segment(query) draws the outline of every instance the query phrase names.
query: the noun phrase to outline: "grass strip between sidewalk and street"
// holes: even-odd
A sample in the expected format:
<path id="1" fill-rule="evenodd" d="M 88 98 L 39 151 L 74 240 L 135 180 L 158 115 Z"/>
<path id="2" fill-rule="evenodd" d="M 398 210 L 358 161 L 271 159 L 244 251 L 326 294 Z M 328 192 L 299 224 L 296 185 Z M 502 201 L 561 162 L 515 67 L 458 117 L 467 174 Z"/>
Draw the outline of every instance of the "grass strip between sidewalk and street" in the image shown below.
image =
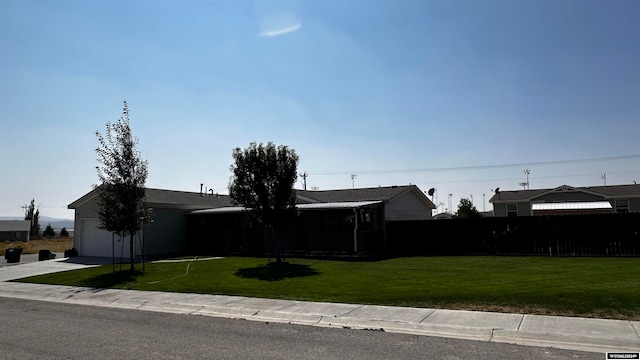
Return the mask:
<path id="1" fill-rule="evenodd" d="M 462 256 L 458 257 L 418 257 L 373 261 L 344 261 L 297 259 L 289 259 L 287 264 L 267 264 L 267 259 L 236 257 L 205 261 L 165 262 L 148 263 L 144 275 L 138 263 L 136 272 L 112 271 L 112 265 L 40 276 L 19 280 L 27 282 L 92 287 L 232 295 L 279 299 L 473 310 L 636 320 L 640 320 L 640 258 L 507 257 L 489 256 Z"/>

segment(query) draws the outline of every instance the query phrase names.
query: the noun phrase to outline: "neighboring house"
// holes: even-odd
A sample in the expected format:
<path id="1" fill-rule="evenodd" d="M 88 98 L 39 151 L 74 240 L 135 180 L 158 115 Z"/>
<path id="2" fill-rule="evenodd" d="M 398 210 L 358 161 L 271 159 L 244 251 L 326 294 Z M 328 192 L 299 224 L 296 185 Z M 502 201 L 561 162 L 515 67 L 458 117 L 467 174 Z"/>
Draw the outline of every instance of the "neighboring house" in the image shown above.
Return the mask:
<path id="1" fill-rule="evenodd" d="M 550 215 L 577 214 L 610 213 L 640 212 L 640 185 L 628 185 L 597 186 L 589 187 L 573 187 L 565 185 L 552 189 L 544 189 L 509 191 L 498 191 L 490 200 L 494 208 L 495 217 Z"/>
<path id="2" fill-rule="evenodd" d="M 429 220 L 435 206 L 416 185 L 318 191 L 296 190 L 297 204 L 297 218 L 286 233 L 286 253 L 304 256 L 366 256 L 378 254 L 387 248 L 386 227 L 387 222 L 410 220 Z M 216 254 L 260 255 L 269 254 L 271 244 L 265 244 L 260 224 L 247 215 L 247 209 L 241 206 L 193 211 L 190 215 L 189 228 L 189 250 L 195 253 Z"/>
<path id="3" fill-rule="evenodd" d="M 136 238 L 136 255 L 140 255 L 140 242 L 144 243 L 145 256 L 155 257 L 170 254 L 183 253 L 186 249 L 186 213 L 194 210 L 228 206 L 232 204 L 229 196 L 155 189 L 146 189 L 145 207 L 153 208 L 153 214 L 152 223 L 145 226 Z M 98 207 L 97 202 L 98 191 L 94 189 L 69 205 L 68 208 L 75 210 L 74 245 L 80 256 L 110 257 L 114 254 L 119 258 L 121 253 L 124 258 L 130 258 L 128 238 L 123 242 L 120 238 L 105 230 L 99 229 Z"/>
<path id="4" fill-rule="evenodd" d="M 436 207 L 427 196 L 415 185 L 408 185 L 404 186 L 398 186 L 336 190 L 312 191 L 296 190 L 298 204 L 313 203 L 350 202 L 375 201 L 382 201 L 384 204 L 384 215 L 385 221 L 420 220 L 427 220 L 432 218 L 432 211 Z"/>
<path id="5" fill-rule="evenodd" d="M 30 234 L 31 220 L 0 220 L 0 241 L 22 241 L 24 242 L 29 241 Z"/>
<path id="6" fill-rule="evenodd" d="M 433 220 L 454 219 L 458 218 L 457 215 L 447 212 L 444 212 L 433 216 Z"/>

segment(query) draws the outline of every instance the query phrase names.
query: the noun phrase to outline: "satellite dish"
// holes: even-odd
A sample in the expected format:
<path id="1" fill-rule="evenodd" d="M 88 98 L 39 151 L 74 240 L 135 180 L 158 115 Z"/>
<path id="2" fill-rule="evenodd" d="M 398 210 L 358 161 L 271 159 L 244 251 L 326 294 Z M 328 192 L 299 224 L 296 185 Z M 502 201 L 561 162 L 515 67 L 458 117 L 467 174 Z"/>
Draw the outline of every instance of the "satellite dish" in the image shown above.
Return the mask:
<path id="1" fill-rule="evenodd" d="M 498 186 L 495 190 L 495 193 L 498 194 L 499 192 L 499 188 Z"/>
<path id="2" fill-rule="evenodd" d="M 430 188 L 428 191 L 428 195 L 431 196 L 433 196 L 435 192 L 435 188 Z"/>

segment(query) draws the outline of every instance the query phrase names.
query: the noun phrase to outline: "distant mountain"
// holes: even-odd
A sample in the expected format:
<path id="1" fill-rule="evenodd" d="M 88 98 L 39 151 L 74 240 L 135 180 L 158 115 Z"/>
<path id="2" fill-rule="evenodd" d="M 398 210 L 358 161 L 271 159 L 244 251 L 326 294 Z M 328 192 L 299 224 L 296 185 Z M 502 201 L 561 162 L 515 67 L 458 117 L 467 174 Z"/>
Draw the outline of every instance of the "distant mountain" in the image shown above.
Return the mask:
<path id="1" fill-rule="evenodd" d="M 68 230 L 74 230 L 74 220 L 71 219 L 53 218 L 45 216 L 41 216 L 39 219 L 39 223 L 42 231 L 43 231 L 49 223 L 54 230 L 59 230 L 65 228 Z M 24 220 L 24 217 L 10 217 L 4 216 L 0 218 L 0 220 Z"/>

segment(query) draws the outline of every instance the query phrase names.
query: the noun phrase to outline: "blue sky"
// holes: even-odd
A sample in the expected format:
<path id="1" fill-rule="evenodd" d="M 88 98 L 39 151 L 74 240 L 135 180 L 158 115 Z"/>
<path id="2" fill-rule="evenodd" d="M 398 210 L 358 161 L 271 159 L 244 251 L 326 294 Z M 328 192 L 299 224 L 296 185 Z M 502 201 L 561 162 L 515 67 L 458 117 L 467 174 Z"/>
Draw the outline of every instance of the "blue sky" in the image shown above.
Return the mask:
<path id="1" fill-rule="evenodd" d="M 530 188 L 603 185 L 624 184 L 640 180 L 640 2 L 633 0 L 569 0 L 299 1 L 108 1 L 104 0 L 58 1 L 0 0 L 0 216 L 22 215 L 20 206 L 35 198 L 43 216 L 73 218 L 66 206 L 90 190 L 97 181 L 96 131 L 104 132 L 106 122 L 114 122 L 121 114 L 123 99 L 129 103 L 132 127 L 143 157 L 149 161 L 148 187 L 199 192 L 200 182 L 220 193 L 227 193 L 232 149 L 255 141 L 289 145 L 300 155 L 299 172 L 308 172 L 307 186 L 323 189 L 417 184 L 424 190 L 436 187 L 441 208 L 455 207 L 461 197 L 473 197 L 478 210 L 488 209 L 492 189 L 518 189 L 525 178 L 522 168 L 530 168 Z"/>

